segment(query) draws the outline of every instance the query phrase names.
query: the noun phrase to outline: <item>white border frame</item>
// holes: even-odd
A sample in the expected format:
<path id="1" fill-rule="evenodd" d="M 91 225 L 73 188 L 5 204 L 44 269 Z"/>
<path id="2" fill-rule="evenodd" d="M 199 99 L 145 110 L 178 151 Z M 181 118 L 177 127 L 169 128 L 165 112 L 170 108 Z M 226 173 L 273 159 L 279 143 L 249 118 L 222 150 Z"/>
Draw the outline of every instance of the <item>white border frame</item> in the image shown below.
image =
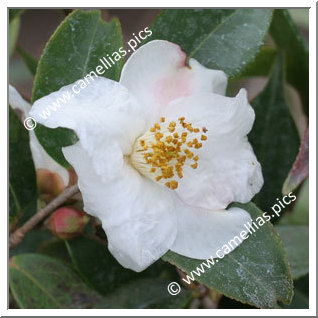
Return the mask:
<path id="1" fill-rule="evenodd" d="M 316 316 L 316 199 L 316 152 L 316 26 L 316 1 L 305 1 L 281 0 L 253 1 L 243 0 L 239 2 L 224 0 L 216 0 L 212 2 L 207 0 L 196 0 L 195 2 L 181 3 L 186 7 L 204 7 L 222 8 L 243 7 L 299 8 L 310 7 L 309 14 L 309 42 L 310 78 L 309 82 L 310 92 L 310 116 L 309 120 L 310 168 L 309 192 L 310 198 L 310 217 L 309 232 L 310 242 L 309 246 L 310 254 L 310 276 L 309 309 L 243 309 L 239 310 L 227 309 L 218 309 L 217 311 L 209 309 L 194 309 L 190 310 L 178 309 L 102 309 L 7 309 L 8 266 L 7 261 L 8 252 L 7 221 L 7 183 L 2 181 L 1 186 L 2 203 L 3 210 L 1 214 L 2 236 L 0 243 L 0 251 L 2 256 L 1 269 L 2 277 L 6 276 L 0 287 L 0 312 L 1 316 L 102 316 L 118 316 L 122 315 L 135 316 L 160 316 L 164 315 L 183 316 L 223 316 L 227 315 L 244 316 Z M 7 7 L 23 8 L 27 4 L 29 8 L 80 8 L 78 0 L 54 0 L 54 7 L 44 5 L 43 1 L 35 0 L 24 1 L 18 0 L 6 1 L 5 6 L 1 5 L 1 38 L 3 42 L 7 37 Z M 90 8 L 105 8 L 106 3 L 110 8 L 177 8 L 180 3 L 176 0 L 169 0 L 153 1 L 149 7 L 149 2 L 136 0 L 132 3 L 136 6 L 131 7 L 132 2 L 119 0 L 115 1 L 90 0 Z M 1 90 L 1 99 L 7 98 L 7 79 L 8 70 L 6 49 L 0 50 L 1 62 L 3 72 Z M 2 149 L 7 148 L 8 126 L 1 124 L 2 134 L 1 143 Z M 7 168 L 8 162 L 6 157 L 1 157 L 2 176 L 7 175 Z M 0 115 L 4 123 L 7 115 L 6 99 L 0 109 Z"/>

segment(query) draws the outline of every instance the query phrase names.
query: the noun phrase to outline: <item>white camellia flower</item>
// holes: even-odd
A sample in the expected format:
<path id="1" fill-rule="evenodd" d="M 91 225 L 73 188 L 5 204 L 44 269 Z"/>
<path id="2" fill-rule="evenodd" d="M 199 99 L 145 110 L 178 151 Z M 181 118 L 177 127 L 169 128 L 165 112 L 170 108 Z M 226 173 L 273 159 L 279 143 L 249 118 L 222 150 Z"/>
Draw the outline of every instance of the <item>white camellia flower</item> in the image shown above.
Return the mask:
<path id="1" fill-rule="evenodd" d="M 251 217 L 245 210 L 238 208 L 225 209 L 232 202 L 247 203 L 261 189 L 263 182 L 261 168 L 247 139 L 247 135 L 252 127 L 255 115 L 247 99 L 246 92 L 242 89 L 235 98 L 224 97 L 227 81 L 226 75 L 221 71 L 207 69 L 192 58 L 186 66 L 186 56 L 179 46 L 166 41 L 156 40 L 142 46 L 127 61 L 122 71 L 120 83 L 99 77 L 82 91 L 45 120 L 38 115 L 66 92 L 71 90 L 72 84 L 36 101 L 30 114 L 39 122 L 51 128 L 62 127 L 73 128 L 80 140 L 74 145 L 63 148 L 64 155 L 76 170 L 79 179 L 78 183 L 83 196 L 85 211 L 99 218 L 107 235 L 109 250 L 124 267 L 139 271 L 143 270 L 169 250 L 191 258 L 200 259 L 216 257 L 217 250 L 245 229 L 244 224 L 250 221 Z"/>

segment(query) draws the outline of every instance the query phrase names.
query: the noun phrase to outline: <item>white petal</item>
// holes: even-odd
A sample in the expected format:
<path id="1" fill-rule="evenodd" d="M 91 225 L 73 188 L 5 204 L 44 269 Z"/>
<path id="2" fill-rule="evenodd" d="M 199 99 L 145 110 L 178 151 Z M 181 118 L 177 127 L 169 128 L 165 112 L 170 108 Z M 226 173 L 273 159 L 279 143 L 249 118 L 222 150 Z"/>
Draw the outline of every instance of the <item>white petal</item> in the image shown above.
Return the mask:
<path id="1" fill-rule="evenodd" d="M 11 85 L 9 85 L 9 103 L 10 105 L 13 109 L 21 111 L 23 114 L 22 118 L 23 117 L 24 118 L 28 117 L 28 114 L 31 108 L 30 104 L 22 98 L 22 97 L 15 88 Z"/>
<path id="2" fill-rule="evenodd" d="M 134 52 L 123 67 L 120 82 L 134 94 L 138 101 L 143 103 L 146 109 L 151 108 L 155 110 L 166 105 L 172 100 L 176 98 L 202 92 L 212 92 L 224 95 L 227 82 L 227 78 L 224 72 L 205 68 L 193 59 L 190 59 L 190 67 L 186 65 L 186 55 L 178 45 L 164 40 L 154 40 L 144 45 Z"/>
<path id="3" fill-rule="evenodd" d="M 198 169 L 193 169 L 188 165 L 184 165 L 183 176 L 176 191 L 182 200 L 191 206 L 209 209 L 224 209 L 232 202 L 238 202 L 245 203 L 250 201 L 255 194 L 259 192 L 263 184 L 263 179 L 260 165 L 247 139 L 246 135 L 251 129 L 254 119 L 254 112 L 247 101 L 245 91 L 243 91 L 235 98 L 231 98 L 209 94 L 179 99 L 171 103 L 164 114 L 170 119 L 175 119 L 181 116 L 185 116 L 187 122 L 191 122 L 194 127 L 206 127 L 208 139 L 202 142 L 203 146 L 194 152 L 199 156 Z"/>
<path id="4" fill-rule="evenodd" d="M 226 244 L 236 236 L 240 236 L 240 232 L 250 227 L 247 223 L 251 221 L 250 215 L 245 210 L 238 208 L 231 208 L 228 210 L 213 211 L 201 209 L 195 209 L 188 207 L 181 203 L 177 211 L 178 221 L 178 232 L 177 237 L 171 249 L 173 251 L 177 253 L 191 258 L 200 259 L 207 259 L 211 257 L 222 257 L 223 253 L 219 252 L 217 256 L 218 250 L 222 248 L 222 246 Z M 237 245 L 232 243 L 233 249 L 242 242 L 236 239 Z M 247 228 L 243 225 L 247 224 Z"/>
<path id="5" fill-rule="evenodd" d="M 249 133 L 253 125 L 255 117 L 255 114 L 253 109 L 248 102 L 246 90 L 242 88 L 236 97 L 227 97 L 215 94 L 207 93 L 196 94 L 191 96 L 177 99 L 171 102 L 166 108 L 162 110 L 161 115 L 170 120 L 184 116 L 187 122 L 191 122 L 193 126 L 206 127 L 208 130 L 208 135 L 219 137 L 223 135 L 244 136 Z"/>
<path id="6" fill-rule="evenodd" d="M 79 186 L 83 196 L 85 211 L 99 218 L 107 235 L 109 250 L 124 267 L 139 271 L 143 270 L 159 258 L 170 248 L 176 237 L 176 217 L 173 197 L 170 191 L 143 177 L 128 164 L 124 164 L 120 177 L 109 182 L 103 182 L 94 169 L 90 159 L 79 142 L 72 146 L 63 148 L 63 152 L 66 158 L 74 167 L 79 177 Z"/>
<path id="7" fill-rule="evenodd" d="M 30 147 L 32 154 L 33 159 L 36 170 L 41 169 L 45 169 L 57 174 L 61 176 L 62 179 L 65 186 L 67 186 L 69 181 L 69 175 L 68 171 L 49 156 L 39 142 L 33 130 L 29 131 L 30 141 Z"/>
<path id="8" fill-rule="evenodd" d="M 76 84 L 78 89 L 80 81 L 64 87 L 58 91 L 42 98 L 35 102 L 30 113 L 38 122 L 50 128 L 63 127 L 69 128 L 74 130 L 78 136 L 84 149 L 93 160 L 93 164 L 97 167 L 97 173 L 106 179 L 113 177 L 119 172 L 123 164 L 123 155 L 130 153 L 135 140 L 145 129 L 145 123 L 142 108 L 140 108 L 134 99 L 123 86 L 116 82 L 100 77 L 95 78 L 79 93 L 75 95 L 71 88 Z M 60 106 L 53 110 L 53 106 L 57 104 L 58 100 Z M 45 113 L 49 110 L 50 114 L 44 118 Z M 101 149 L 97 156 L 95 152 L 96 149 Z M 65 104 L 62 100 L 66 100 Z"/>
<path id="9" fill-rule="evenodd" d="M 29 132 L 30 142 L 30 147 L 33 159 L 34 164 L 36 169 L 46 169 L 61 176 L 65 186 L 69 185 L 68 184 L 69 178 L 69 174 L 67 170 L 51 158 L 40 144 L 35 135 L 34 131 L 30 130 Z M 29 112 L 31 108 L 30 104 L 24 100 L 18 92 L 13 86 L 9 85 L 9 103 L 13 109 L 23 111 L 23 118 L 29 117 Z"/>

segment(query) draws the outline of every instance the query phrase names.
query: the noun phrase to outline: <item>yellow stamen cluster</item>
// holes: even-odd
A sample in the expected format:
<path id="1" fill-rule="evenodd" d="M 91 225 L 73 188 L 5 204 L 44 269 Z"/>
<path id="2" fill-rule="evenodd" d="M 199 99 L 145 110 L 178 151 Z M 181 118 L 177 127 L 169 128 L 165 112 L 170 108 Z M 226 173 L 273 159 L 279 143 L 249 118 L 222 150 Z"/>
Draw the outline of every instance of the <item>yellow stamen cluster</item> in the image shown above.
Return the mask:
<path id="1" fill-rule="evenodd" d="M 202 147 L 202 142 L 207 141 L 207 129 L 204 127 L 200 128 L 192 127 L 192 124 L 185 121 L 185 117 L 180 117 L 177 122 L 173 121 L 166 123 L 165 117 L 160 117 L 160 124 L 156 123 L 142 136 L 137 140 L 132 155 L 132 162 L 139 171 L 158 182 L 161 180 L 168 188 L 173 190 L 178 188 L 178 181 L 175 180 L 176 177 L 183 178 L 183 169 L 184 165 L 188 165 L 195 170 L 198 166 L 199 157 L 195 152 Z"/>

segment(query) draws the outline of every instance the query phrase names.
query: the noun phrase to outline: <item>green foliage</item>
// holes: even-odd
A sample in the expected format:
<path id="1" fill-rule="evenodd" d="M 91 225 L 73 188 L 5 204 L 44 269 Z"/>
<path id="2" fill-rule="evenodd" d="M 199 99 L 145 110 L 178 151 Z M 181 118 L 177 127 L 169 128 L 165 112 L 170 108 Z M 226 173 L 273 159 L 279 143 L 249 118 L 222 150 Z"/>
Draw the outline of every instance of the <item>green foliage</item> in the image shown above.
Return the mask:
<path id="1" fill-rule="evenodd" d="M 10 286 L 12 293 L 20 308 L 47 308 L 52 309 L 57 308 L 99 308 L 103 298 L 96 292 L 87 287 L 71 269 L 58 260 L 45 256 L 37 254 L 24 254 L 13 257 L 10 261 Z"/>
<path id="2" fill-rule="evenodd" d="M 34 76 L 36 73 L 37 66 L 37 62 L 35 58 L 23 49 L 21 48 L 23 47 L 18 46 L 17 49 L 17 51 L 21 57 L 31 74 Z"/>
<path id="3" fill-rule="evenodd" d="M 26 10 L 22 9 L 9 9 L 9 23 L 13 22 L 16 19 Z"/>
<path id="4" fill-rule="evenodd" d="M 288 82 L 298 90 L 302 99 L 304 110 L 308 116 L 309 106 L 309 54 L 308 47 L 300 31 L 293 21 L 287 9 L 277 9 L 274 13 L 273 20 L 270 29 L 270 33 L 274 40 L 276 45 L 286 56 L 286 77 Z"/>
<path id="5" fill-rule="evenodd" d="M 300 147 L 299 152 L 290 172 L 284 183 L 282 191 L 284 194 L 288 194 L 288 193 L 296 190 L 303 182 L 308 177 L 309 173 L 309 131 L 308 127 L 307 127 L 303 136 Z"/>
<path id="6" fill-rule="evenodd" d="M 285 99 L 284 90 L 283 57 L 279 56 L 276 61 L 275 65 L 268 83 L 265 88 L 252 104 L 255 111 L 256 119 L 252 130 L 249 135 L 249 139 L 252 145 L 258 159 L 261 164 L 264 178 L 264 185 L 259 194 L 257 194 L 253 201 L 264 210 L 268 210 L 272 205 L 276 203 L 276 198 L 282 197 L 281 190 L 284 182 L 298 152 L 299 144 L 299 139 L 296 127 L 291 116 Z"/>
<path id="7" fill-rule="evenodd" d="M 204 260 L 190 259 L 170 251 L 145 271 L 138 273 L 122 267 L 109 252 L 104 238 L 91 223 L 86 235 L 65 241 L 58 239 L 40 228 L 30 231 L 19 246 L 10 251 L 10 291 L 18 307 L 25 308 L 188 308 L 190 300 L 198 295 L 189 291 L 203 289 L 195 284 L 180 283 L 181 270 L 204 286 L 224 295 L 218 308 L 308 308 L 309 252 L 308 242 L 309 184 L 307 179 L 297 194 L 297 201 L 281 219 L 275 228 L 268 221 L 232 252 L 209 268 L 201 265 Z M 179 44 L 189 58 L 194 58 L 208 68 L 223 70 L 235 84 L 245 77 L 270 76 L 266 87 L 252 103 L 256 116 L 254 127 L 249 135 L 249 139 L 261 164 L 265 182 L 261 192 L 252 200 L 257 204 L 232 204 L 250 212 L 255 224 L 259 224 L 263 210 L 268 210 L 282 195 L 281 190 L 298 152 L 299 146 L 299 137 L 285 97 L 285 81 L 295 87 L 300 94 L 304 110 L 308 116 L 308 48 L 299 30 L 292 20 L 287 10 L 253 9 L 166 9 L 160 14 L 150 28 L 153 33 L 146 41 L 163 39 Z M 123 44 L 120 23 L 115 19 L 107 23 L 102 20 L 100 11 L 89 11 L 75 10 L 65 18 L 48 41 L 38 64 L 30 54 L 18 46 L 17 51 L 30 71 L 35 76 L 32 97 L 32 102 L 82 78 L 88 73 L 95 70 L 100 58 L 118 50 Z M 37 209 L 37 195 L 35 172 L 29 145 L 29 134 L 15 113 L 9 107 L 9 206 L 10 228 L 27 220 Z M 69 167 L 60 148 L 76 143 L 78 139 L 74 131 L 63 128 L 51 129 L 38 125 L 35 132 L 39 141 L 50 156 L 63 166 Z M 9 14 L 9 55 L 14 52 L 19 31 L 22 9 L 10 9 Z M 285 184 L 284 191 L 295 190 L 307 176 L 301 169 L 293 169 Z M 118 81 L 123 64 L 123 60 L 119 60 L 101 76 Z M 184 287 L 177 296 L 171 296 L 166 288 L 174 280 Z M 298 168 L 305 167 L 306 156 L 302 156 L 295 164 Z M 275 48 L 267 35 L 268 30 L 275 43 Z M 308 149 L 308 144 L 302 144 L 302 150 Z"/>
<path id="8" fill-rule="evenodd" d="M 309 223 L 309 179 L 307 179 L 302 186 L 301 190 L 300 191 L 297 196 L 297 200 L 293 209 L 291 213 L 285 218 L 288 223 L 293 224 L 304 224 L 308 225 Z M 282 220 L 282 222 L 285 221 L 286 220 Z"/>
<path id="9" fill-rule="evenodd" d="M 9 107 L 9 206 L 10 226 L 15 224 L 22 215 L 24 220 L 29 218 L 36 211 L 37 195 L 35 172 L 34 166 L 29 144 L 29 134 L 11 107 Z"/>
<path id="10" fill-rule="evenodd" d="M 268 76 L 272 67 L 273 63 L 274 63 L 277 52 L 273 47 L 267 46 L 266 47 L 265 45 L 261 47 L 259 52 L 252 63 L 249 64 L 240 75 L 240 77 L 266 76 Z"/>
<path id="11" fill-rule="evenodd" d="M 184 308 L 188 303 L 191 298 L 191 293 L 183 289 L 177 296 L 171 296 L 167 291 L 167 287 L 170 281 L 166 281 L 159 278 L 154 278 L 152 279 L 142 279 L 137 281 L 133 281 L 120 288 L 113 294 L 108 297 L 106 303 L 107 308 L 123 308 L 130 309 L 128 308 L 139 309 L 167 309 Z"/>
<path id="12" fill-rule="evenodd" d="M 86 283 L 102 294 L 108 294 L 118 287 L 132 280 L 135 280 L 144 277 L 152 277 L 170 279 L 176 279 L 174 270 L 171 274 L 173 267 L 160 261 L 153 265 L 145 271 L 140 274 L 128 269 L 124 269 L 114 258 L 109 252 L 105 244 L 103 244 L 95 240 L 84 237 L 79 237 L 65 242 L 68 251 L 74 266 Z"/>
<path id="13" fill-rule="evenodd" d="M 34 82 L 32 97 L 32 103 L 38 99 L 55 91 L 66 85 L 70 84 L 83 77 L 87 74 L 96 69 L 99 59 L 123 46 L 120 25 L 117 19 L 107 23 L 101 19 L 99 11 L 93 11 L 85 12 L 76 10 L 67 17 L 56 30 L 44 49 L 43 54 L 39 62 Z M 77 138 L 74 132 L 68 129 L 59 128 L 52 130 L 39 124 L 35 131 L 39 141 L 51 157 L 64 166 L 69 166 L 62 153 L 61 148 L 75 143 Z M 123 62 L 119 61 L 102 75 L 111 79 L 118 80 Z"/>
<path id="14" fill-rule="evenodd" d="M 151 28 L 152 32 L 151 40 L 156 39 L 164 39 L 179 44 L 183 50 L 187 53 L 189 58 L 194 58 L 207 67 L 214 69 L 222 70 L 231 77 L 239 74 L 249 63 L 253 61 L 261 45 L 270 23 L 271 17 L 271 10 L 267 9 L 239 9 L 211 10 L 205 9 L 197 10 L 183 9 L 185 10 L 176 9 L 174 10 L 165 10 L 162 14 L 158 16 Z"/>
<path id="15" fill-rule="evenodd" d="M 20 28 L 20 18 L 18 17 L 14 19 L 13 19 L 11 23 L 9 25 L 9 57 L 11 57 L 14 51 L 18 37 Z"/>
<path id="16" fill-rule="evenodd" d="M 59 239 L 54 237 L 53 238 L 51 237 L 50 239 L 43 241 L 42 242 L 38 249 L 38 253 L 53 257 L 53 258 L 58 259 L 67 264 L 71 266 L 72 262 L 65 244 L 64 240 Z"/>
<path id="17" fill-rule="evenodd" d="M 229 297 L 254 306 L 262 308 L 277 308 L 277 301 L 288 303 L 291 301 L 293 293 L 293 286 L 289 267 L 286 255 L 281 241 L 274 230 L 270 222 L 267 222 L 233 251 L 220 260 L 208 270 L 205 266 L 205 273 L 195 277 L 197 281 Z M 165 260 L 174 264 L 189 275 L 194 270 L 201 266 L 202 260 L 196 260 L 185 257 L 169 251 L 163 258 Z M 259 224 L 257 220 L 262 214 L 260 210 L 252 203 L 245 205 L 234 204 L 249 212 L 256 224 Z"/>
<path id="18" fill-rule="evenodd" d="M 284 226 L 275 226 L 282 240 L 287 253 L 288 258 L 291 266 L 291 271 L 293 279 L 297 279 L 309 273 L 309 230 L 308 226 L 296 225 L 289 225 Z"/>
<path id="19" fill-rule="evenodd" d="M 309 309 L 309 275 L 306 275 L 306 276 L 302 278 L 295 281 L 295 286 L 294 295 L 292 303 L 288 305 L 284 304 L 281 304 L 281 307 L 287 309 Z"/>
<path id="20" fill-rule="evenodd" d="M 15 300 L 21 308 L 31 309 L 34 308 L 40 309 L 69 308 L 77 309 L 86 308 L 182 308 L 186 306 L 191 297 L 191 293 L 185 290 L 173 298 L 167 291 L 168 281 L 157 277 L 152 279 L 144 279 L 132 281 L 114 291 L 109 297 L 104 297 L 86 285 L 72 269 L 71 267 L 57 259 L 43 255 L 37 254 L 21 254 L 10 259 L 10 288 Z M 106 270 L 110 268 L 107 263 Z"/>
<path id="21" fill-rule="evenodd" d="M 9 257 L 10 257 L 21 254 L 30 253 L 36 253 L 43 242 L 43 241 L 47 240 L 52 237 L 50 233 L 46 231 L 40 230 L 33 230 L 26 233 L 26 234 L 23 240 L 18 246 L 13 249 L 12 248 L 9 252 Z"/>

